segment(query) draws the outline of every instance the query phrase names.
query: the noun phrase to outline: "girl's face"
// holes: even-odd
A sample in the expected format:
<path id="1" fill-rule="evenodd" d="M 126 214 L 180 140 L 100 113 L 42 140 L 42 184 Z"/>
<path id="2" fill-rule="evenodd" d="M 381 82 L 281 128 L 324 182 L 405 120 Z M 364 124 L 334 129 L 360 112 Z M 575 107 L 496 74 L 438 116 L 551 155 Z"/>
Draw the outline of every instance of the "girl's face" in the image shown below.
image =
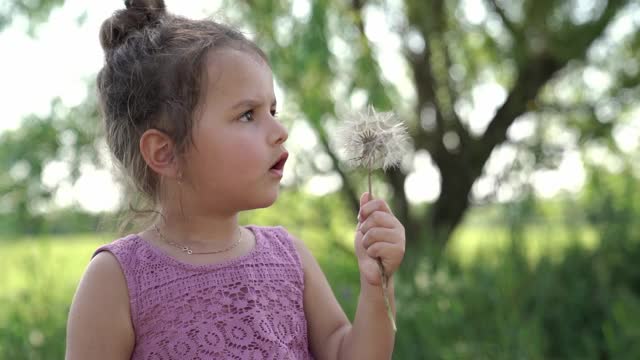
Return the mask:
<path id="1" fill-rule="evenodd" d="M 193 144 L 184 156 L 184 175 L 192 190 L 191 203 L 205 211 L 238 211 L 269 206 L 277 199 L 283 167 L 287 154 L 283 145 L 288 136 L 287 131 L 275 117 L 276 106 L 271 69 L 265 61 L 257 55 L 243 51 L 227 49 L 217 51 L 207 62 L 207 88 L 193 128 Z"/>

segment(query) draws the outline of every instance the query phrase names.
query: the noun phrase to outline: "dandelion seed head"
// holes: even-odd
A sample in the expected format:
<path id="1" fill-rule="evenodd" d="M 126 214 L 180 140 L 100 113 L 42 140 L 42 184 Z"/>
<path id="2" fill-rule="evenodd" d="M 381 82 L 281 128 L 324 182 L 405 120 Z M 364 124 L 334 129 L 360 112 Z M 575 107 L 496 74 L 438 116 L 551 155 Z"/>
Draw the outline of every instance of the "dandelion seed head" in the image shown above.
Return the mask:
<path id="1" fill-rule="evenodd" d="M 409 151 L 409 138 L 406 127 L 392 112 L 376 112 L 372 106 L 366 110 L 351 114 L 344 122 L 339 131 L 340 143 L 346 154 L 348 164 L 353 167 L 361 167 L 387 170 L 399 165 L 403 156 Z"/>

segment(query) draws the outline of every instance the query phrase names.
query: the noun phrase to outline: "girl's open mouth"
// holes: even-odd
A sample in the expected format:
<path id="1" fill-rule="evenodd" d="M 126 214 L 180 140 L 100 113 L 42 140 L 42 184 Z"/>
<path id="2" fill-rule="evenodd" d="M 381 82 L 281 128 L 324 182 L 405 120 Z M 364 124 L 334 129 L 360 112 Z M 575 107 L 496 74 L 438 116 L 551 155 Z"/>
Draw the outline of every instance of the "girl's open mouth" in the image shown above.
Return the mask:
<path id="1" fill-rule="evenodd" d="M 270 173 L 282 178 L 284 166 L 287 160 L 288 156 L 288 152 L 283 152 L 280 156 L 277 161 L 270 169 Z"/>

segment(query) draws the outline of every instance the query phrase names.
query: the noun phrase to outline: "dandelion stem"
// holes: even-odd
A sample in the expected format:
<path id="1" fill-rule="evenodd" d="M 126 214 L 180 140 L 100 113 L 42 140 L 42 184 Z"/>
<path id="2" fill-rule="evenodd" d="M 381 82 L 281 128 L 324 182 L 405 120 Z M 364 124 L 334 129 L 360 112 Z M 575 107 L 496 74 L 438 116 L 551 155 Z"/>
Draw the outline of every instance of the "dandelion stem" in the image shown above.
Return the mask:
<path id="1" fill-rule="evenodd" d="M 372 173 L 371 165 L 369 162 L 368 177 L 368 184 L 369 200 L 373 199 L 372 190 L 372 185 L 371 181 Z"/>

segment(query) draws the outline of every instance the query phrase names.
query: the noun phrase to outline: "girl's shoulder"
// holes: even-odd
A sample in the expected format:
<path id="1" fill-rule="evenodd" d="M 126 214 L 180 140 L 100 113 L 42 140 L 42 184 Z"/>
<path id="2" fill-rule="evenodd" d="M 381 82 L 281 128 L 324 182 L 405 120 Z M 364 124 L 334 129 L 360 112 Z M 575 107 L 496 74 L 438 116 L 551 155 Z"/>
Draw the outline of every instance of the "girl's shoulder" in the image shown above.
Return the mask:
<path id="1" fill-rule="evenodd" d="M 315 263 L 315 259 L 310 251 L 304 242 L 290 232 L 285 227 L 277 225 L 279 226 L 255 227 L 256 233 L 260 233 L 265 238 L 271 240 L 267 243 L 270 243 L 271 247 L 277 247 L 284 251 L 294 263 L 298 265 L 301 270 L 306 271 L 307 267 L 311 264 Z"/>
<path id="2" fill-rule="evenodd" d="M 113 254 L 119 261 L 121 256 L 124 256 L 133 252 L 139 248 L 143 245 L 143 240 L 136 234 L 130 234 L 123 237 L 118 238 L 109 243 L 103 245 L 97 248 L 93 253 L 92 258 L 102 252 L 109 252 Z"/>
<path id="3" fill-rule="evenodd" d="M 298 244 L 301 242 L 284 227 L 279 225 L 275 226 L 261 226 L 249 225 L 248 228 L 254 233 L 257 243 L 261 241 L 266 244 L 260 244 L 265 247 L 268 247 L 275 251 L 284 250 L 291 252 L 297 252 Z"/>
<path id="4" fill-rule="evenodd" d="M 294 238 L 285 227 L 279 225 L 273 226 L 268 226 L 248 225 L 245 227 L 252 231 L 252 232 L 256 238 L 261 238 L 266 240 L 277 241 L 282 244 L 290 243 L 296 240 Z"/>
<path id="5" fill-rule="evenodd" d="M 114 259 L 124 277 L 129 288 L 130 296 L 135 295 L 131 293 L 132 289 L 131 285 L 135 283 L 138 276 L 153 265 L 154 260 L 149 251 L 147 243 L 138 234 L 130 234 L 114 240 L 110 243 L 101 246 L 95 250 L 92 256 L 92 262 L 99 257 L 109 256 Z"/>

